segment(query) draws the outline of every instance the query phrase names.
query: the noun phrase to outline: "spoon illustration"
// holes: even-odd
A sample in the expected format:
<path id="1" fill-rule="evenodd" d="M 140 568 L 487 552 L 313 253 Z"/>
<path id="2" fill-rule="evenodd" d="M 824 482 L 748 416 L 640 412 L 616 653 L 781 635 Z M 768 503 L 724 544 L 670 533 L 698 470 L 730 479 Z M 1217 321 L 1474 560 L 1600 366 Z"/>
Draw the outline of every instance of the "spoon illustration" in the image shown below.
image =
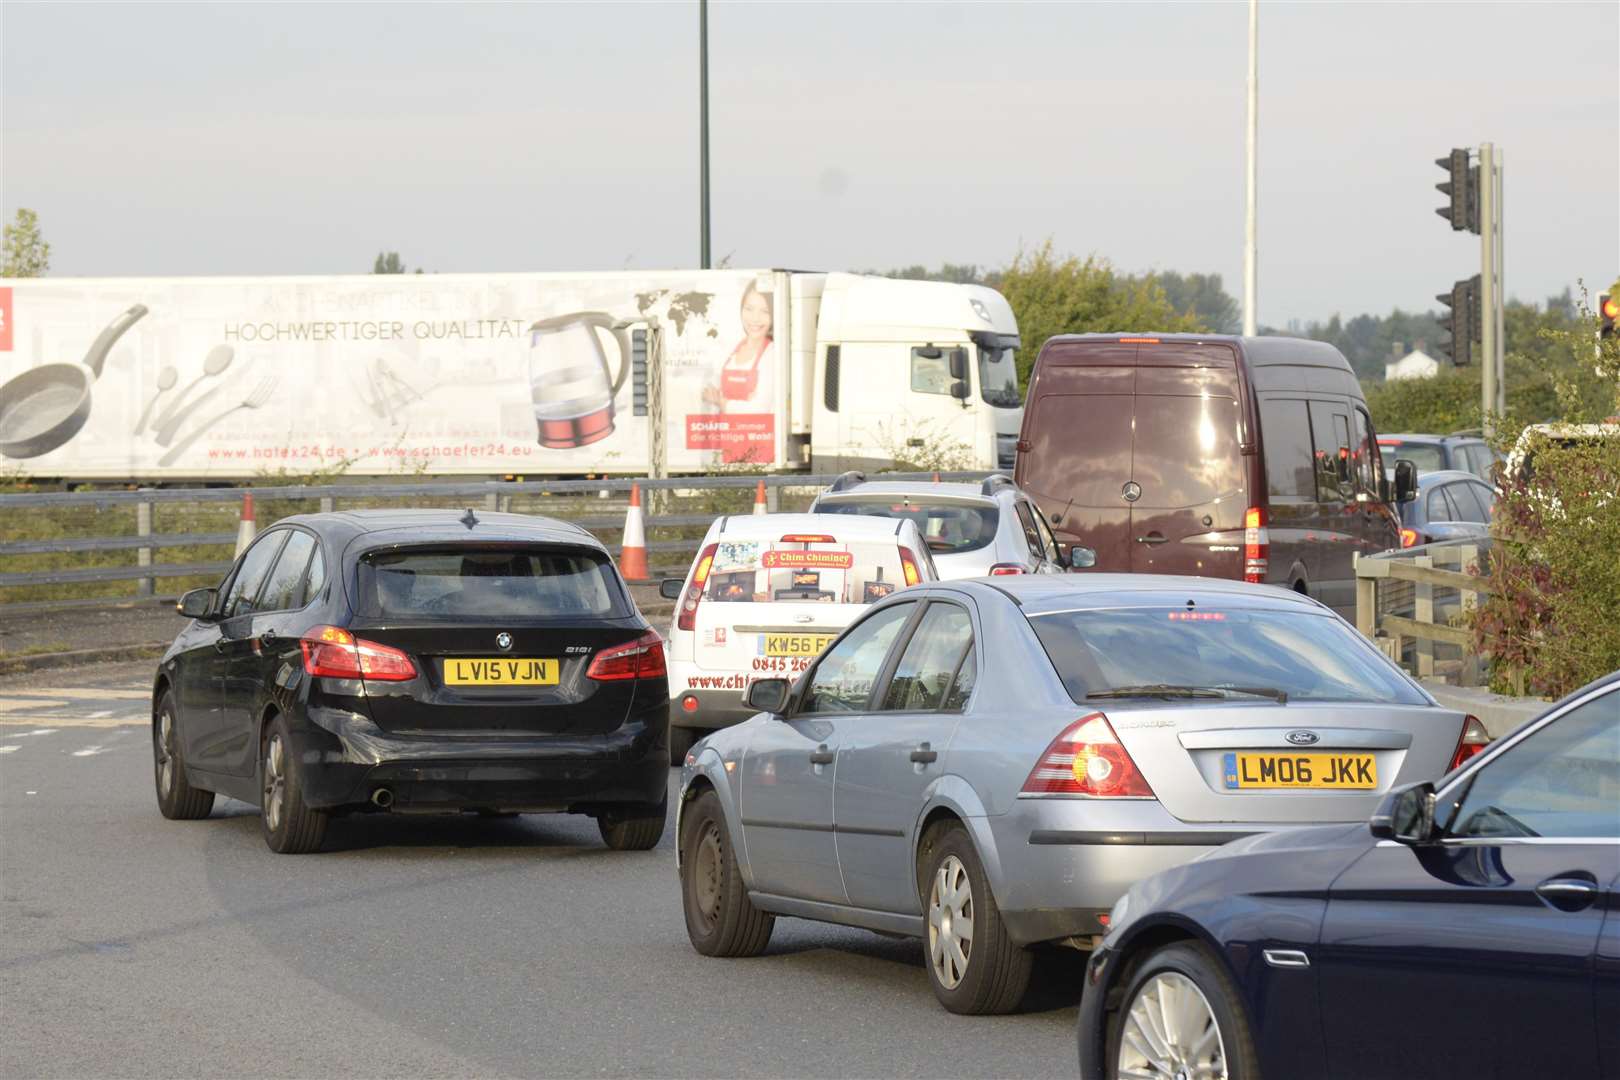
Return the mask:
<path id="1" fill-rule="evenodd" d="M 161 369 L 158 379 L 158 391 L 149 402 L 134 429 L 133 433 L 138 435 L 145 428 L 157 401 L 162 395 L 175 386 L 178 380 L 178 371 L 173 365 L 167 365 Z"/>
<path id="2" fill-rule="evenodd" d="M 153 424 L 158 429 L 160 442 L 171 438 L 186 414 L 180 412 L 180 408 L 192 390 L 204 380 L 224 373 L 230 366 L 234 358 L 234 349 L 227 345 L 219 345 L 212 348 L 206 356 L 203 373 L 189 383 L 170 403 Z"/>

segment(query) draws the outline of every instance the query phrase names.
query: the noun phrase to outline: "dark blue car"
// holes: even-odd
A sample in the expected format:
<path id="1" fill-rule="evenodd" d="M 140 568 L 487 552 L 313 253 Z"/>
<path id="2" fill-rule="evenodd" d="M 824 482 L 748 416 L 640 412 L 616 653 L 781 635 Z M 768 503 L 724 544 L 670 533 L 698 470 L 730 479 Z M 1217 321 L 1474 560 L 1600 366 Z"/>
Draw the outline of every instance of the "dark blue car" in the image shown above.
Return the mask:
<path id="1" fill-rule="evenodd" d="M 1392 790 L 1368 825 L 1317 827 L 1258 835 L 1136 884 L 1111 913 L 1109 932 L 1089 962 L 1077 1036 L 1082 1077 L 1277 1078 L 1620 1077 L 1620 672 L 1585 687 L 1439 781 Z"/>

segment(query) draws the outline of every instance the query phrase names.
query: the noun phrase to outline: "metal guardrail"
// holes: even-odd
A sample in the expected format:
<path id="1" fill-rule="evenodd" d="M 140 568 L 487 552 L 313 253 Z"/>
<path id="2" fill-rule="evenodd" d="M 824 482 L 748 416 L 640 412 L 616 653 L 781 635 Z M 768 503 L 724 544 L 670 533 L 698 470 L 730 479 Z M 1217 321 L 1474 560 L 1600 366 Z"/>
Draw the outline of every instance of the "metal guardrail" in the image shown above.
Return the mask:
<path id="1" fill-rule="evenodd" d="M 812 490 L 830 485 L 836 474 L 729 475 L 725 476 L 564 480 L 334 483 L 315 485 L 0 493 L 0 512 L 10 514 L 78 508 L 101 510 L 132 507 L 136 512 L 135 533 L 117 536 L 40 538 L 0 541 L 0 557 L 80 553 L 135 552 L 137 565 L 60 568 L 0 573 L 0 588 L 137 581 L 137 598 L 153 596 L 159 579 L 220 575 L 230 566 L 230 560 L 154 563 L 153 551 L 186 547 L 232 546 L 236 532 L 152 532 L 153 511 L 160 506 L 237 503 L 250 494 L 258 503 L 291 502 L 316 504 L 322 512 L 335 511 L 343 500 L 400 503 L 462 499 L 485 511 L 503 511 L 522 496 L 585 496 L 627 492 L 636 485 L 649 495 L 649 504 L 672 503 L 687 495 L 755 489 L 763 481 L 772 508 L 783 490 Z M 649 531 L 706 527 L 717 514 L 658 513 L 650 508 L 644 522 Z M 906 481 L 980 481 L 988 472 L 871 473 L 871 479 Z M 611 533 L 624 526 L 622 515 L 587 513 L 555 515 L 596 533 Z M 698 539 L 656 539 L 646 545 L 650 554 L 695 553 Z M 0 608 L 34 609 L 50 602 L 26 601 L 15 605 L 0 602 Z M 581 499 L 580 511 L 595 509 Z M 57 603 L 77 604 L 83 601 L 68 599 Z M 213 530 L 219 524 L 214 510 Z"/>
<path id="2" fill-rule="evenodd" d="M 1463 686 L 1480 686 L 1485 675 L 1481 658 L 1472 652 L 1472 632 L 1461 624 L 1489 591 L 1489 580 L 1472 572 L 1491 545 L 1489 538 L 1441 542 L 1356 558 L 1356 623 L 1359 630 L 1377 644 L 1397 663 L 1407 664 L 1407 645 L 1412 644 L 1411 667 L 1420 678 L 1436 677 L 1437 645 L 1458 655 L 1442 658 L 1448 667 L 1454 664 L 1456 681 Z"/>

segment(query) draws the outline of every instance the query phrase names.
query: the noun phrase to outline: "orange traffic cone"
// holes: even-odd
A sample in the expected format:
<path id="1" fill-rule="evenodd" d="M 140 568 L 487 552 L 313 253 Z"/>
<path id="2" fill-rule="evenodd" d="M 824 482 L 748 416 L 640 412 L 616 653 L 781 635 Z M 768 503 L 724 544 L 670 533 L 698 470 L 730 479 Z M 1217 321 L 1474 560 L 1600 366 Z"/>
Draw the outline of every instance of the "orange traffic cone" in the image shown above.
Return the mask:
<path id="1" fill-rule="evenodd" d="M 752 513 L 757 516 L 761 515 L 765 515 L 769 513 L 767 502 L 766 487 L 762 479 L 757 484 L 755 500 Z"/>
<path id="2" fill-rule="evenodd" d="M 619 566 L 622 575 L 629 581 L 646 581 L 649 577 L 644 520 L 638 483 L 633 484 L 624 529 Z"/>
<path id="3" fill-rule="evenodd" d="M 240 556 L 253 541 L 257 531 L 253 497 L 251 493 L 244 494 L 235 549 L 235 556 Z"/>

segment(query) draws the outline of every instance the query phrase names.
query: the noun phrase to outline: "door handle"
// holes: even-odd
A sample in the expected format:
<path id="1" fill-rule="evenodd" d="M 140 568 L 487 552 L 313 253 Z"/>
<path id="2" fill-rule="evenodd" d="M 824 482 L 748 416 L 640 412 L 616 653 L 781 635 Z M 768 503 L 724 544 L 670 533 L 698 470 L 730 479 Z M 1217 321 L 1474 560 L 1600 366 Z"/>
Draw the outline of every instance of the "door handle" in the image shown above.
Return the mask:
<path id="1" fill-rule="evenodd" d="M 917 763 L 929 764 L 935 762 L 938 756 L 937 752 L 932 750 L 929 742 L 925 741 L 910 753 L 910 761 Z"/>
<path id="2" fill-rule="evenodd" d="M 810 756 L 810 760 L 812 764 L 819 765 L 832 764 L 835 759 L 835 753 L 829 750 L 825 744 L 821 744 Z"/>
<path id="3" fill-rule="evenodd" d="M 1168 538 L 1159 533 L 1156 532 L 1145 535 L 1136 537 L 1136 542 L 1150 545 L 1158 545 L 1168 542 Z"/>
<path id="4" fill-rule="evenodd" d="M 1590 906 L 1595 900 L 1598 894 L 1598 888 L 1595 883 L 1579 878 L 1554 878 L 1543 882 L 1535 888 L 1536 893 L 1554 907 L 1566 911 L 1578 911 Z"/>

